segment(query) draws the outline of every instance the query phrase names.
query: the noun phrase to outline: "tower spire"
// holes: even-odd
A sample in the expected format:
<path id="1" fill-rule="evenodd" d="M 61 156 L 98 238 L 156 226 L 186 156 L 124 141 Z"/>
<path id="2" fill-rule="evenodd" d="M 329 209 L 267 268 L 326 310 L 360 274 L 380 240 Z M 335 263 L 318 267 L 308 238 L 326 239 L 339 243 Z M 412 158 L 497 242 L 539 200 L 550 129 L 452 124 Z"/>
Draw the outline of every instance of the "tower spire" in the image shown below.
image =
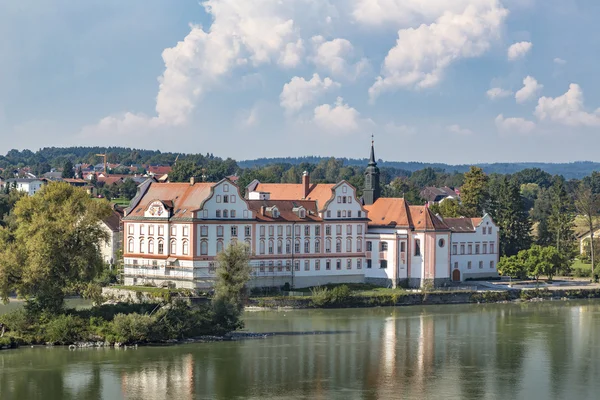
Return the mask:
<path id="1" fill-rule="evenodd" d="M 365 205 L 371 205 L 380 197 L 381 191 L 379 179 L 379 169 L 375 160 L 374 149 L 374 138 L 371 134 L 371 146 L 370 157 L 368 165 L 365 172 L 365 183 L 363 193 L 363 200 Z"/>
<path id="2" fill-rule="evenodd" d="M 376 163 L 374 153 L 374 137 L 372 133 L 371 138 L 371 149 L 369 163 L 368 165 L 371 166 L 376 166 Z"/>

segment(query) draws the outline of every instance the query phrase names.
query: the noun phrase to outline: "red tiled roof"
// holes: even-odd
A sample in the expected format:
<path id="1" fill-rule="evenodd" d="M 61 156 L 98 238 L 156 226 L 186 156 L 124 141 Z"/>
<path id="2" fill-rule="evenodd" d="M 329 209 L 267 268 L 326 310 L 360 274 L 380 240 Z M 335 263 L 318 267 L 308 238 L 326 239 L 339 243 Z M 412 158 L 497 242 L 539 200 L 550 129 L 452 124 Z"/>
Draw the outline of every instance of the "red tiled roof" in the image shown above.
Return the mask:
<path id="1" fill-rule="evenodd" d="M 317 206 L 315 201 L 299 200 L 247 200 L 250 210 L 253 211 L 255 216 L 258 221 L 271 222 L 279 221 L 292 222 L 318 222 L 322 221 L 318 214 Z M 263 207 L 267 208 L 276 206 L 279 213 L 279 218 L 274 218 L 267 212 L 263 213 Z M 293 209 L 302 206 L 306 211 L 306 218 L 300 218 Z"/>
<path id="2" fill-rule="evenodd" d="M 445 218 L 443 219 L 446 225 L 454 232 L 475 232 L 476 227 L 482 222 L 482 218 L 470 218 L 461 217 L 457 218 Z"/>
<path id="3" fill-rule="evenodd" d="M 123 181 L 123 178 L 119 176 L 108 176 L 106 177 L 98 177 L 97 180 L 98 182 L 102 182 L 106 185 L 113 185 L 119 183 Z"/>
<path id="4" fill-rule="evenodd" d="M 268 183 L 259 183 L 254 190 L 260 192 L 268 192 L 271 200 L 315 200 L 319 209 L 323 209 L 325 203 L 333 197 L 332 189 L 337 185 L 333 184 L 310 184 L 308 194 L 304 199 L 304 184 Z"/>
<path id="5" fill-rule="evenodd" d="M 168 166 L 148 166 L 147 171 L 149 173 L 156 175 L 163 175 L 171 173 L 172 167 Z"/>
<path id="6" fill-rule="evenodd" d="M 199 209 L 203 201 L 209 197 L 211 193 L 211 189 L 216 183 L 196 183 L 192 185 L 189 183 L 162 183 L 152 182 L 147 191 L 135 209 L 130 212 L 127 216 L 144 216 L 145 211 L 150 204 L 156 200 L 160 200 L 168 207 L 173 209 L 173 217 L 184 218 L 189 218 L 193 217 L 193 212 Z"/>
<path id="7" fill-rule="evenodd" d="M 110 215 L 102 221 L 114 232 L 118 232 L 120 229 L 121 220 L 124 214 L 124 210 L 121 208 L 117 206 L 115 206 L 112 211 Z"/>
<path id="8" fill-rule="evenodd" d="M 365 205 L 364 207 L 368 212 L 370 226 L 382 226 L 403 228 L 419 230 L 446 230 L 449 228 L 425 206 L 411 206 L 403 198 L 378 198 L 373 205 Z"/>

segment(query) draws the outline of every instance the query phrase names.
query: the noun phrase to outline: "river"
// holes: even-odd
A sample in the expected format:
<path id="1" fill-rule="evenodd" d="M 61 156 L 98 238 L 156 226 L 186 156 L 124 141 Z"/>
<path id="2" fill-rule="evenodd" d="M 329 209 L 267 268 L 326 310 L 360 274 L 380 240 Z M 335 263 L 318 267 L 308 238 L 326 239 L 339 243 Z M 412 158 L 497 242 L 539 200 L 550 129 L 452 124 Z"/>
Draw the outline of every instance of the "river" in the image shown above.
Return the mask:
<path id="1" fill-rule="evenodd" d="M 24 348 L 0 352 L 0 400 L 55 399 L 248 399 L 577 399 L 598 399 L 600 395 L 600 301 L 557 302 L 517 304 L 459 305 L 341 310 L 309 310 L 250 312 L 245 315 L 247 330 L 255 332 L 283 332 L 280 336 L 234 342 L 204 343 L 164 347 L 142 347 L 133 350 L 109 349 Z"/>

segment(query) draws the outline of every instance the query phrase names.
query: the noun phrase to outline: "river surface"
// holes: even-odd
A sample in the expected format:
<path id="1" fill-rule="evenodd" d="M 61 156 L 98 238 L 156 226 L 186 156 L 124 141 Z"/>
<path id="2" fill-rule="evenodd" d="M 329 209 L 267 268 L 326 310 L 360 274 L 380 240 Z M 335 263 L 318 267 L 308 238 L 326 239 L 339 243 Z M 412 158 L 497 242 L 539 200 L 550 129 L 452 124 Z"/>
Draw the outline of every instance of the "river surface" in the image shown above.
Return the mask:
<path id="1" fill-rule="evenodd" d="M 0 400 L 115 399 L 340 399 L 600 399 L 600 301 L 573 301 L 517 304 L 459 305 L 341 310 L 310 310 L 251 312 L 245 315 L 247 330 L 255 332 L 280 332 L 285 334 L 267 338 L 232 342 L 192 344 L 166 347 L 146 347 L 135 350 L 109 349 L 24 348 L 0 352 Z"/>

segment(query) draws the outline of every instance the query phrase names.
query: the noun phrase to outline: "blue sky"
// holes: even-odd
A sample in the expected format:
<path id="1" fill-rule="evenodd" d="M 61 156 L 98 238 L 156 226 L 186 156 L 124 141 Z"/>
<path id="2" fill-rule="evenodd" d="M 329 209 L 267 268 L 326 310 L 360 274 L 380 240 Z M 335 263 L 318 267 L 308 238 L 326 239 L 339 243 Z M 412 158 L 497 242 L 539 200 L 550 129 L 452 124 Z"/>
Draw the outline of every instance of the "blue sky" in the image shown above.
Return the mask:
<path id="1" fill-rule="evenodd" d="M 8 0 L 2 3 L 0 26 L 0 150 L 76 145 L 119 145 L 170 151 L 212 153 L 244 160 L 259 157 L 308 155 L 366 157 L 371 133 L 376 136 L 377 156 L 387 160 L 462 163 L 509 161 L 600 161 L 600 82 L 596 80 L 600 40 L 596 18 L 600 13 L 600 2 L 589 0 L 285 0 L 211 0 L 204 2 L 185 0 L 98 0 L 76 1 Z"/>

